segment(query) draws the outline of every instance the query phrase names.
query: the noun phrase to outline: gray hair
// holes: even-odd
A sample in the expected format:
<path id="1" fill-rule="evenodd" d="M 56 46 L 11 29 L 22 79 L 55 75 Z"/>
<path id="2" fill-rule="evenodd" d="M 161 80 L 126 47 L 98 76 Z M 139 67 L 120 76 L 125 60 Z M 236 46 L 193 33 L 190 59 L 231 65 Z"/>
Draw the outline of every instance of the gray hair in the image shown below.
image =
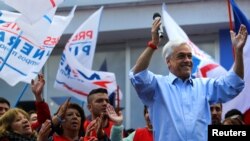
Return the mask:
<path id="1" fill-rule="evenodd" d="M 171 40 L 167 42 L 163 48 L 162 53 L 163 58 L 166 59 L 173 53 L 174 48 L 175 48 L 183 44 L 186 44 L 187 42 L 188 41 L 180 40 Z"/>

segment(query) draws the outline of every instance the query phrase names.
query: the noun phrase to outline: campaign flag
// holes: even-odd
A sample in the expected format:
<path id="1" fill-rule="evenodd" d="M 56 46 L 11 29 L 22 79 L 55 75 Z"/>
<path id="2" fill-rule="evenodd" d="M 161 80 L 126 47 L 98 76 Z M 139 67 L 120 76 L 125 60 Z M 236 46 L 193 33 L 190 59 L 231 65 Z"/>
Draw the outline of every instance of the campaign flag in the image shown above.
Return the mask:
<path id="1" fill-rule="evenodd" d="M 248 38 L 243 50 L 244 66 L 244 75 L 245 87 L 239 95 L 233 99 L 229 101 L 224 104 L 223 105 L 222 115 L 225 115 L 225 113 L 232 109 L 237 109 L 239 110 L 243 113 L 247 111 L 250 107 L 250 86 L 250 63 L 249 65 L 250 57 L 250 53 L 249 55 L 250 49 L 250 24 L 247 18 L 246 17 L 235 2 L 234 0 L 230 0 L 234 17 L 234 23 L 235 31 L 237 34 L 240 27 L 240 24 L 244 24 L 246 26 L 248 33 Z M 231 41 L 229 38 L 228 41 Z"/>
<path id="2" fill-rule="evenodd" d="M 32 24 L 28 22 L 28 21 L 24 15 L 21 15 L 16 21 L 17 24 L 19 28 L 23 31 L 22 34 L 22 35 L 27 37 L 30 41 L 37 45 L 42 45 L 42 43 L 46 38 L 48 34 L 50 26 L 51 26 L 53 20 L 57 7 L 54 8 L 49 11 L 49 12 L 36 22 Z"/>
<path id="3" fill-rule="evenodd" d="M 83 66 L 84 67 L 88 69 L 92 69 L 92 64 L 95 52 L 96 44 L 98 35 L 99 27 L 100 20 L 103 9 L 103 7 L 101 7 L 101 8 L 91 15 L 86 21 L 81 24 L 71 37 L 65 47 L 65 50 L 68 50 L 72 52 L 77 60 L 79 60 L 79 64 L 80 62 Z"/>
<path id="4" fill-rule="evenodd" d="M 75 6 L 68 16 L 56 16 L 54 17 L 50 27 L 46 38 L 40 46 L 31 42 L 27 36 L 21 34 L 22 30 L 20 29 L 15 21 L 21 16 L 21 14 L 5 11 L 0 11 L 0 21 L 3 21 L 0 25 L 0 78 L 6 81 L 9 85 L 14 86 L 19 82 L 23 82 L 30 83 L 31 79 L 35 79 L 35 78 L 47 60 L 55 46 L 58 42 L 63 32 L 70 22 L 74 15 Z"/>
<path id="5" fill-rule="evenodd" d="M 47 11 L 43 11 L 47 13 L 45 13 L 38 19 L 34 22 L 30 22 L 29 17 L 28 19 L 26 15 L 23 14 L 27 14 L 27 12 L 24 12 L 20 11 L 21 16 L 19 16 L 16 20 L 16 22 L 18 26 L 23 32 L 21 32 L 22 35 L 27 37 L 32 42 L 40 46 L 47 36 L 48 32 L 54 17 L 57 7 L 53 7 Z M 13 3 L 14 4 L 13 6 L 16 6 L 26 10 L 28 10 L 26 9 L 31 7 L 27 7 L 27 5 L 32 4 L 37 1 L 29 1 L 25 0 L 21 2 L 23 3 L 14 3 L 17 0 L 6 0 L 5 3 L 10 3 L 10 7 Z M 38 9 L 35 9 L 35 4 L 32 8 L 28 13 L 33 14 L 35 14 L 36 13 Z"/>
<path id="6" fill-rule="evenodd" d="M 86 20 L 76 31 L 69 40 L 65 47 L 61 60 L 57 74 L 56 80 L 54 86 L 56 88 L 65 91 L 82 100 L 86 101 L 86 98 L 89 92 L 93 89 L 102 87 L 107 89 L 109 93 L 113 92 L 116 88 L 116 81 L 114 73 L 107 72 L 95 71 L 91 70 L 96 44 L 99 27 L 100 20 L 103 9 L 103 7 L 101 7 Z"/>
<path id="7" fill-rule="evenodd" d="M 86 101 L 87 95 L 92 89 L 101 88 L 99 87 L 106 88 L 110 94 L 111 93 L 115 90 L 116 90 L 116 81 L 114 73 L 107 72 L 95 71 L 86 68 L 78 62 L 82 60 L 76 60 L 76 59 L 73 53 L 68 50 L 65 49 L 60 62 L 58 71 L 56 79 L 54 86 L 56 88 L 65 91 L 82 100 Z"/>
<path id="8" fill-rule="evenodd" d="M 42 57 L 41 60 L 42 64 L 41 62 L 37 67 L 33 67 L 33 73 L 30 73 L 28 74 L 30 78 L 35 78 L 37 74 L 37 72 L 41 72 L 40 71 L 46 62 L 53 50 L 56 45 L 59 41 L 63 33 L 70 23 L 74 16 L 75 11 L 77 6 L 75 5 L 67 16 L 56 16 L 53 18 L 52 25 L 49 29 L 48 35 L 46 39 L 45 39 L 43 43 L 43 48 L 44 46 L 45 50 L 48 50 L 48 54 L 47 52 L 46 57 Z"/>
<path id="9" fill-rule="evenodd" d="M 168 13 L 167 10 L 166 6 L 163 2 L 162 9 L 163 17 L 163 21 L 169 40 L 173 40 L 171 41 L 178 40 L 183 41 L 187 43 L 191 46 L 192 50 L 193 60 L 193 66 L 192 75 L 196 77 L 209 77 L 213 78 L 218 77 L 222 75 L 225 75 L 227 72 L 224 68 L 213 60 L 211 56 L 201 50 L 190 40 L 186 34 L 181 28 L 173 19 Z"/>
<path id="10" fill-rule="evenodd" d="M 21 13 L 27 20 L 30 24 L 32 24 L 38 21 L 52 9 L 56 7 L 64 1 L 65 0 L 20 0 L 2 0 L 4 3 L 12 7 Z"/>

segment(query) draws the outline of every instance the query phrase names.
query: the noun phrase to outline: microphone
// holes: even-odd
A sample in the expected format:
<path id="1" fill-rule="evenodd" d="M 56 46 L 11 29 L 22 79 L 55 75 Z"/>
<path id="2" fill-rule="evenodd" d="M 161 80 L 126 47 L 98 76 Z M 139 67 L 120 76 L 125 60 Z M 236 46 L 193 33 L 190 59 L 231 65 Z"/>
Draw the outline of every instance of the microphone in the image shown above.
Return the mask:
<path id="1" fill-rule="evenodd" d="M 163 30 L 162 23 L 159 27 L 158 32 L 160 38 L 163 38 L 163 32 L 164 34 Z M 158 13 L 154 13 L 153 18 L 153 20 L 160 19 L 161 19 L 161 15 Z"/>

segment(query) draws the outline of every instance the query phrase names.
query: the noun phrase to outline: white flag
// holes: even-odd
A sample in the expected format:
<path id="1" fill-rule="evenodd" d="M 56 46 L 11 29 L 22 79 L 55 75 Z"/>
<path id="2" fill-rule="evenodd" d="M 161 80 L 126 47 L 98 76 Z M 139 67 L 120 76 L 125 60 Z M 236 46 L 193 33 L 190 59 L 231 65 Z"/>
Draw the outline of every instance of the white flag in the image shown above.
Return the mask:
<path id="1" fill-rule="evenodd" d="M 108 72 L 94 71 L 86 68 L 82 65 L 79 62 L 72 53 L 73 52 L 67 51 L 65 50 L 61 60 L 57 75 L 55 85 L 54 83 L 55 88 L 62 90 L 71 94 L 77 98 L 81 100 L 86 101 L 87 96 L 89 92 L 93 89 L 99 88 L 101 87 L 107 89 L 109 94 L 111 94 L 117 87 L 116 83 L 115 74 L 113 73 Z"/>
<path id="2" fill-rule="evenodd" d="M 21 15 L 20 18 L 17 19 L 16 22 L 17 23 L 19 28 L 23 31 L 22 34 L 22 35 L 27 37 L 32 42 L 37 45 L 42 45 L 43 40 L 44 41 L 48 34 L 50 27 L 52 24 L 53 20 L 57 7 L 56 7 L 52 9 L 45 15 L 39 20 L 36 22 L 32 24 L 30 24 L 25 16 Z"/>
<path id="3" fill-rule="evenodd" d="M 63 32 L 73 17 L 73 12 L 74 14 L 75 6 L 69 16 L 63 17 L 65 16 L 55 16 L 53 20 L 46 39 L 44 40 L 42 45 L 39 46 L 31 42 L 27 36 L 20 34 L 21 30 L 14 21 L 22 15 L 19 14 L 5 11 L 1 11 L 0 17 L 0 21 L 3 21 L 0 25 L 0 78 L 6 81 L 9 85 L 13 86 L 17 84 L 17 83 L 21 81 L 23 82 L 30 83 L 32 78 L 34 79 L 45 63 L 50 55 L 53 49 L 58 42 Z"/>
<path id="4" fill-rule="evenodd" d="M 76 31 L 72 36 L 65 47 L 61 60 L 57 74 L 56 80 L 54 86 L 59 89 L 65 91 L 82 100 L 86 101 L 86 98 L 89 92 L 93 89 L 102 87 L 107 89 L 109 93 L 112 93 L 117 87 L 114 73 L 105 72 L 97 71 L 92 71 L 91 69 L 94 55 L 95 51 L 99 28 L 100 18 L 103 10 L 103 6 L 101 8 L 91 15 Z"/>
<path id="5" fill-rule="evenodd" d="M 18 11 L 24 16 L 25 16 L 29 23 L 33 24 L 34 23 L 38 21 L 51 10 L 51 9 L 56 7 L 64 1 L 65 0 L 1 0 L 3 1 L 8 5 L 12 7 Z"/>
<path id="6" fill-rule="evenodd" d="M 101 16 L 103 9 L 103 7 L 101 7 L 101 8 L 91 15 L 86 21 L 82 23 L 79 27 L 74 33 L 69 40 L 65 47 L 65 50 L 69 50 L 73 53 L 75 57 L 83 66 L 84 67 L 88 69 L 92 69 L 92 65 L 95 52 L 96 45 L 99 29 L 99 25 Z"/>

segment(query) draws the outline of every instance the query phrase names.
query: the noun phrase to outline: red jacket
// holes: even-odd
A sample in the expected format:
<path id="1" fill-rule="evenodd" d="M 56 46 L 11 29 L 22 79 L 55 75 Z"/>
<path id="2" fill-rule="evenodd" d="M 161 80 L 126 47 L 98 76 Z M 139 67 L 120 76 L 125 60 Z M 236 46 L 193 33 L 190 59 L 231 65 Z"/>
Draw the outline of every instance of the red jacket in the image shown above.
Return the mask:
<path id="1" fill-rule="evenodd" d="M 50 111 L 47 103 L 45 102 L 35 102 L 37 115 L 37 122 L 32 124 L 31 127 L 34 131 L 35 130 L 41 127 L 41 126 L 47 119 L 51 119 Z"/>
<path id="2" fill-rule="evenodd" d="M 148 130 L 148 128 L 144 127 L 146 128 L 140 128 L 136 129 L 135 135 L 134 136 L 134 140 L 132 141 L 153 141 L 153 135 L 152 131 Z"/>

